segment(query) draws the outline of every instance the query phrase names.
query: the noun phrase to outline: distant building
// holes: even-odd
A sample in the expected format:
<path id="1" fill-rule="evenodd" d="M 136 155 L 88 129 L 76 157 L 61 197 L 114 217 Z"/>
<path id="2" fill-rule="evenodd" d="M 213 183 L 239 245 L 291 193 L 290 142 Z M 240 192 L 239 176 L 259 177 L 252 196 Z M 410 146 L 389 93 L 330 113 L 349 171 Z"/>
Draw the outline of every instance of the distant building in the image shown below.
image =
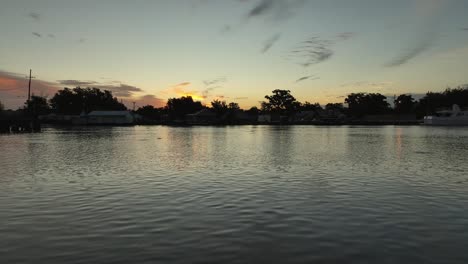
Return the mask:
<path id="1" fill-rule="evenodd" d="M 80 118 L 75 124 L 92 125 L 133 125 L 135 121 L 134 117 L 130 111 L 93 111 L 85 115 L 81 115 Z"/>
<path id="2" fill-rule="evenodd" d="M 58 115 L 54 113 L 51 113 L 51 114 L 39 116 L 39 120 L 40 120 L 46 123 L 66 124 L 74 124 L 75 122 L 79 122 L 80 116 L 81 115 Z"/>
<path id="3" fill-rule="evenodd" d="M 188 114 L 186 117 L 187 124 L 194 125 L 208 125 L 217 123 L 218 119 L 216 114 L 212 110 L 208 109 L 205 108 L 193 114 Z"/>
<path id="4" fill-rule="evenodd" d="M 301 111 L 296 113 L 293 117 L 291 121 L 293 122 L 300 123 L 306 123 L 314 121 L 317 117 L 318 115 L 316 111 L 308 110 L 310 111 Z"/>
<path id="5" fill-rule="evenodd" d="M 258 123 L 262 124 L 263 123 L 270 123 L 272 118 L 270 114 L 262 114 L 258 115 L 258 120 L 257 118 Z"/>
<path id="6" fill-rule="evenodd" d="M 289 122 L 289 117 L 286 115 L 282 115 L 278 113 L 274 113 L 270 114 L 262 114 L 258 115 L 258 119 L 257 120 L 259 124 L 285 124 Z"/>
<path id="7" fill-rule="evenodd" d="M 258 122 L 258 118 L 257 114 L 248 113 L 248 112 L 240 110 L 236 111 L 235 111 L 233 115 L 233 119 L 235 124 L 254 124 Z"/>

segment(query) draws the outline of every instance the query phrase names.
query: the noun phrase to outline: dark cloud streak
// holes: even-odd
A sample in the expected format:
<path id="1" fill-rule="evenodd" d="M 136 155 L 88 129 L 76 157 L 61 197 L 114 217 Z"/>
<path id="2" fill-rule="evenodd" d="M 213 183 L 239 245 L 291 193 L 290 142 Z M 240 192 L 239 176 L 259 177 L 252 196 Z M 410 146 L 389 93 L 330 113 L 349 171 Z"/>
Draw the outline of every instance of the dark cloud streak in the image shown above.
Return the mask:
<path id="1" fill-rule="evenodd" d="M 208 86 L 220 83 L 223 83 L 227 81 L 227 78 L 225 77 L 222 77 L 218 78 L 210 80 L 204 80 L 203 82 L 205 86 Z"/>
<path id="2" fill-rule="evenodd" d="M 435 39 L 432 34 L 430 35 L 425 36 L 427 37 L 421 39 L 408 49 L 404 51 L 384 66 L 388 67 L 395 67 L 400 66 L 407 63 L 408 62 L 421 54 L 430 48 L 433 44 Z"/>
<path id="3" fill-rule="evenodd" d="M 295 81 L 295 83 L 301 82 L 307 80 L 312 81 L 310 80 L 315 80 L 320 79 L 320 78 L 313 75 L 309 75 L 311 76 L 305 76 L 300 78 Z"/>
<path id="4" fill-rule="evenodd" d="M 299 7 L 306 2 L 303 0 L 259 0 L 254 6 L 247 14 L 247 19 L 258 17 L 265 17 L 269 16 L 275 20 L 279 20 L 288 18 L 294 15 L 294 10 L 292 9 Z"/>
<path id="5" fill-rule="evenodd" d="M 261 53 L 265 53 L 272 48 L 273 45 L 281 38 L 281 34 L 277 33 L 265 41 L 263 47 L 261 51 Z"/>
<path id="6" fill-rule="evenodd" d="M 331 40 L 327 39 L 323 39 L 316 36 L 310 38 L 300 43 L 291 51 L 287 54 L 286 58 L 294 61 L 300 65 L 304 67 L 308 67 L 315 64 L 321 63 L 330 59 L 334 54 L 333 46 L 338 43 L 348 40 L 354 37 L 356 34 L 352 32 L 345 32 L 337 35 Z"/>
<path id="7" fill-rule="evenodd" d="M 143 90 L 137 87 L 125 84 L 122 84 L 118 85 L 102 85 L 92 86 L 99 89 L 111 91 L 112 92 L 114 96 L 123 97 L 130 97 L 136 92 L 143 92 Z"/>
<path id="8" fill-rule="evenodd" d="M 58 83 L 63 85 L 76 86 L 86 86 L 96 84 L 98 83 L 94 81 L 88 81 L 70 80 L 57 80 Z"/>
<path id="9" fill-rule="evenodd" d="M 356 33 L 352 32 L 344 32 L 339 34 L 338 33 L 337 38 L 338 40 L 345 41 L 354 37 L 355 37 Z"/>
<path id="10" fill-rule="evenodd" d="M 177 84 L 172 87 L 182 87 L 191 85 L 191 83 L 189 82 L 184 82 Z"/>
<path id="11" fill-rule="evenodd" d="M 42 35 L 41 34 L 36 32 L 32 32 L 32 36 L 33 35 L 37 37 L 42 38 Z"/>
<path id="12" fill-rule="evenodd" d="M 71 80 L 58 80 L 57 82 L 62 85 L 70 86 L 75 87 L 87 87 L 98 88 L 98 89 L 111 91 L 115 96 L 122 97 L 130 97 L 136 92 L 143 92 L 143 90 L 137 87 L 125 84 L 118 82 L 105 83 L 101 83 L 94 81 Z"/>
<path id="13" fill-rule="evenodd" d="M 320 63 L 325 61 L 329 59 L 333 56 L 334 52 L 330 47 L 334 44 L 332 41 L 321 39 L 317 37 L 313 37 L 303 42 L 292 51 L 290 52 L 289 57 L 296 61 L 304 67 L 308 67 L 311 65 Z"/>
<path id="14" fill-rule="evenodd" d="M 226 77 L 220 77 L 215 79 L 209 80 L 204 80 L 203 83 L 206 87 L 201 93 L 203 98 L 205 98 L 205 99 L 209 97 L 211 92 L 214 90 L 223 87 L 219 84 L 225 83 L 227 80 L 227 78 Z M 216 86 L 213 86 L 214 85 Z"/>
<path id="15" fill-rule="evenodd" d="M 256 5 L 255 5 L 253 9 L 249 12 L 248 17 L 252 17 L 257 16 L 264 14 L 270 10 L 274 6 L 275 2 L 275 0 L 262 0 Z"/>
<path id="16" fill-rule="evenodd" d="M 42 20 L 41 19 L 41 15 L 37 13 L 33 12 L 30 12 L 27 16 L 31 18 L 36 21 Z"/>

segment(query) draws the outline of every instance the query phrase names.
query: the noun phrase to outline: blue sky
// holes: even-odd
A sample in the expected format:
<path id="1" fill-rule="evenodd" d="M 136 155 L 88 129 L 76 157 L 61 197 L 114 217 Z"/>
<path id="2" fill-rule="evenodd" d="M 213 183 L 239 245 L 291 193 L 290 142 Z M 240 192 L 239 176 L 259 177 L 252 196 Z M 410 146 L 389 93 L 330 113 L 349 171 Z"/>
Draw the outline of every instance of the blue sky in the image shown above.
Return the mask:
<path id="1" fill-rule="evenodd" d="M 0 14 L 0 100 L 8 107 L 15 108 L 24 103 L 26 92 L 25 76 L 31 67 L 36 78 L 32 88 L 36 94 L 52 96 L 55 90 L 63 87 L 92 86 L 111 90 L 121 99 L 129 103 L 163 105 L 167 98 L 184 95 L 191 95 L 207 104 L 214 99 L 238 102 L 244 108 L 256 105 L 274 89 L 289 89 L 298 100 L 323 103 L 344 101 L 342 96 L 352 92 L 378 92 L 389 95 L 404 93 L 418 94 L 468 83 L 465 67 L 468 57 L 468 0 L 397 0 L 391 1 L 369 0 L 164 0 L 157 1 L 143 0 L 128 1 L 2 0 Z"/>

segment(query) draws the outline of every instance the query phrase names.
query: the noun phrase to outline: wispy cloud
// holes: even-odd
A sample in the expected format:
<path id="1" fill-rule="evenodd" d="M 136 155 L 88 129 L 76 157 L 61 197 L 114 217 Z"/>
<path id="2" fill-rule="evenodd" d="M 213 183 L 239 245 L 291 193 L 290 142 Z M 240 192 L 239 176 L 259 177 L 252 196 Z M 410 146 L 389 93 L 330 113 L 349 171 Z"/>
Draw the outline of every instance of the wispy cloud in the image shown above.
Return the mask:
<path id="1" fill-rule="evenodd" d="M 234 0 L 235 2 L 243 4 L 249 4 L 253 2 L 255 3 L 252 6 L 248 11 L 241 19 L 239 25 L 235 25 L 225 24 L 220 28 L 219 32 L 223 34 L 233 31 L 238 26 L 244 25 L 250 21 L 256 19 L 260 20 L 277 21 L 281 21 L 286 20 L 294 16 L 299 8 L 305 4 L 308 0 Z"/>
<path id="2" fill-rule="evenodd" d="M 0 97 L 4 105 L 8 108 L 15 109 L 23 105 L 27 98 L 27 94 L 28 80 L 26 77 L 27 74 L 14 73 L 0 70 Z M 56 93 L 59 88 L 57 84 L 52 82 L 45 81 L 40 79 L 34 79 L 31 88 L 33 94 L 43 96 L 51 96 Z"/>
<path id="3" fill-rule="evenodd" d="M 112 92 L 114 96 L 121 97 L 130 97 L 134 95 L 134 93 L 144 92 L 142 89 L 134 86 L 122 83 L 118 81 L 112 81 L 103 83 L 95 81 L 83 80 L 57 80 L 58 84 L 63 85 L 74 87 L 88 87 L 97 88 L 103 90 L 107 90 Z"/>
<path id="4" fill-rule="evenodd" d="M 147 105 L 151 105 L 155 107 L 162 107 L 166 105 L 166 101 L 163 99 L 159 98 L 154 95 L 150 94 L 145 94 L 147 95 L 144 95 L 132 98 L 128 98 L 124 99 L 126 104 L 128 108 L 132 108 L 133 106 L 133 102 L 135 102 L 136 106 L 139 107 L 145 106 Z"/>
<path id="5" fill-rule="evenodd" d="M 27 16 L 31 18 L 36 21 L 42 20 L 41 19 L 41 15 L 38 13 L 34 12 L 30 12 Z"/>
<path id="6" fill-rule="evenodd" d="M 220 86 L 216 86 L 214 87 L 209 87 L 205 89 L 201 92 L 202 97 L 205 99 L 209 97 L 211 92 L 216 89 L 222 87 Z"/>
<path id="7" fill-rule="evenodd" d="M 354 82 L 350 82 L 341 84 L 340 87 L 346 87 L 363 89 L 370 90 L 368 89 L 374 90 L 378 90 L 388 88 L 394 85 L 394 82 L 388 81 L 377 82 L 365 81 L 358 81 Z"/>
<path id="8" fill-rule="evenodd" d="M 181 82 L 183 83 L 179 83 L 173 86 L 175 88 L 181 88 L 186 86 L 190 86 L 192 84 L 189 82 Z"/>
<path id="9" fill-rule="evenodd" d="M 312 80 L 316 80 L 321 78 L 314 75 L 310 75 L 308 76 L 304 76 L 296 80 L 295 83 L 301 82 L 307 80 L 311 81 Z"/>
<path id="10" fill-rule="evenodd" d="M 217 96 L 216 94 L 213 98 L 213 100 L 221 100 L 230 99 L 230 97 L 223 95 L 218 94 Z"/>
<path id="11" fill-rule="evenodd" d="M 42 34 L 36 32 L 32 32 L 32 36 L 33 35 L 40 38 L 42 37 Z"/>
<path id="12" fill-rule="evenodd" d="M 223 83 L 227 81 L 227 78 L 225 77 L 221 77 L 217 78 L 208 80 L 204 80 L 203 83 L 206 86 L 214 85 L 216 84 Z"/>
<path id="13" fill-rule="evenodd" d="M 142 92 L 144 91 L 140 88 L 130 85 L 125 84 L 115 85 L 107 85 L 103 84 L 105 85 L 94 85 L 93 87 L 103 90 L 107 90 L 112 92 L 114 96 L 121 97 L 130 97 L 134 95 L 134 93 L 138 92 Z"/>
<path id="14" fill-rule="evenodd" d="M 317 37 L 313 37 L 301 43 L 294 49 L 289 53 L 289 57 L 304 67 L 307 67 L 311 65 L 320 63 L 325 61 L 329 59 L 333 56 L 334 52 L 331 48 L 333 44 L 333 42 L 329 40 L 321 39 Z"/>
<path id="15" fill-rule="evenodd" d="M 356 33 L 354 32 L 345 32 L 341 33 L 336 36 L 338 40 L 343 41 L 345 41 L 350 39 L 356 36 Z"/>
<path id="16" fill-rule="evenodd" d="M 200 101 L 216 99 L 220 97 L 212 95 L 213 91 L 219 88 L 222 88 L 222 83 L 227 81 L 227 77 L 219 77 L 219 78 L 203 80 L 201 84 L 205 87 L 203 90 L 192 88 L 193 82 L 182 82 L 171 86 L 167 89 L 160 92 L 162 94 L 166 96 L 175 96 L 179 97 L 184 96 L 191 96 L 195 100 Z"/>
<path id="17" fill-rule="evenodd" d="M 111 91 L 113 95 L 129 103 L 134 102 L 141 106 L 150 104 L 159 107 L 164 105 L 166 101 L 150 94 L 139 95 L 145 92 L 141 88 L 116 81 L 103 82 L 78 80 L 59 80 L 55 82 L 51 82 L 39 79 L 34 79 L 32 83 L 32 93 L 36 95 L 52 97 L 59 89 L 63 89 L 63 85 L 72 86 L 69 88 L 79 87 L 91 87 Z M 27 74 L 14 73 L 0 70 L 0 97 L 6 106 L 13 109 L 22 106 L 26 100 L 28 83 Z M 128 107 L 132 106 L 127 104 Z"/>
<path id="18" fill-rule="evenodd" d="M 418 41 L 400 54 L 385 65 L 387 67 L 396 67 L 404 64 L 418 56 L 430 48 L 434 43 L 434 39 L 432 35 L 427 35 L 426 38 L 419 39 Z"/>
<path id="19" fill-rule="evenodd" d="M 78 38 L 78 43 L 82 43 L 86 42 L 86 38 L 80 38 L 79 40 Z"/>
<path id="20" fill-rule="evenodd" d="M 409 38 L 405 43 L 406 47 L 400 51 L 395 57 L 385 64 L 386 67 L 396 67 L 405 64 L 419 56 L 431 48 L 435 44 L 437 37 L 437 27 L 439 23 L 443 18 L 442 14 L 449 1 L 431 0 L 414 0 L 414 11 L 412 15 L 419 20 L 416 24 L 415 32 L 410 40 Z"/>
<path id="21" fill-rule="evenodd" d="M 49 38 L 55 38 L 55 35 L 50 33 L 47 35 Z"/>
<path id="22" fill-rule="evenodd" d="M 204 80 L 203 83 L 205 85 L 205 89 L 201 92 L 202 97 L 205 99 L 209 98 L 211 96 L 211 92 L 215 90 L 215 89 L 222 88 L 222 83 L 224 83 L 228 80 L 227 79 L 226 77 L 221 77 L 217 78 L 208 80 Z"/>
<path id="23" fill-rule="evenodd" d="M 335 44 L 348 40 L 354 37 L 356 34 L 352 32 L 345 32 L 337 35 L 331 40 L 322 38 L 315 36 L 308 39 L 300 43 L 287 54 L 287 58 L 304 67 L 308 67 L 312 65 L 320 63 L 331 59 L 335 52 L 334 52 L 333 48 Z"/>
<path id="24" fill-rule="evenodd" d="M 89 81 L 71 80 L 57 80 L 58 83 L 63 85 L 74 86 L 88 86 L 93 85 L 99 83 L 94 81 Z"/>
<path id="25" fill-rule="evenodd" d="M 198 90 L 194 90 L 189 88 L 192 84 L 191 82 L 181 82 L 168 88 L 168 89 L 161 91 L 161 94 L 172 96 L 175 94 L 177 97 L 186 96 L 190 96 L 195 100 L 202 101 L 204 98 Z"/>
<path id="26" fill-rule="evenodd" d="M 220 33 L 227 33 L 231 31 L 232 31 L 232 26 L 230 25 L 225 25 L 220 29 Z"/>
<path id="27" fill-rule="evenodd" d="M 276 1 L 272 0 L 261 0 L 252 8 L 248 14 L 248 17 L 252 17 L 262 15 L 268 12 L 268 11 L 272 9 Z"/>
<path id="28" fill-rule="evenodd" d="M 268 17 L 274 20 L 278 20 L 285 19 L 289 18 L 294 15 L 296 9 L 303 5 L 306 2 L 303 0 L 259 0 L 250 10 L 247 14 L 247 19 L 259 17 Z"/>
<path id="29" fill-rule="evenodd" d="M 261 53 L 265 53 L 281 38 L 281 34 L 279 33 L 276 34 L 269 38 L 265 41 L 262 48 Z"/>
<path id="30" fill-rule="evenodd" d="M 460 30 L 464 31 L 468 31 L 468 27 L 467 28 L 463 28 Z"/>

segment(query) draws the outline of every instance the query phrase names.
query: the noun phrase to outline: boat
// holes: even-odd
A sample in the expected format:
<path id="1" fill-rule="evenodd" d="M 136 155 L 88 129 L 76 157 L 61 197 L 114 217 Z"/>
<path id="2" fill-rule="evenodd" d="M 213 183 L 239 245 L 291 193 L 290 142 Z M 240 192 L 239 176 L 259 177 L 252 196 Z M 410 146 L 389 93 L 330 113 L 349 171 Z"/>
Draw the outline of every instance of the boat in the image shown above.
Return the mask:
<path id="1" fill-rule="evenodd" d="M 455 104 L 452 108 L 452 110 L 437 111 L 435 115 L 425 116 L 424 119 L 424 125 L 441 126 L 468 126 L 468 111 L 462 111 L 459 106 Z"/>

